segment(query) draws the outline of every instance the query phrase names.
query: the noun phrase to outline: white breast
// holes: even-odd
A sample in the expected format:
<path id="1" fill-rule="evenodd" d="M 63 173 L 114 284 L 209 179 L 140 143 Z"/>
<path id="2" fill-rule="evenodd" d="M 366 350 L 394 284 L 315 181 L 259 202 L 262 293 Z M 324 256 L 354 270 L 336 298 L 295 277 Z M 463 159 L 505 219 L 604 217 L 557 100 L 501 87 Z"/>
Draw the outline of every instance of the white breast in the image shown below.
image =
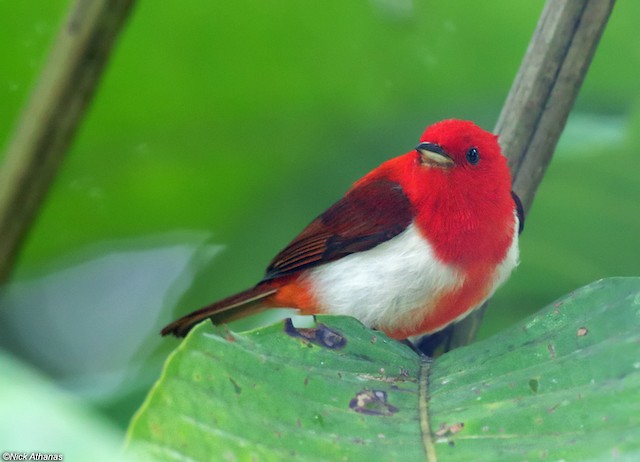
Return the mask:
<path id="1" fill-rule="evenodd" d="M 315 291 L 315 296 L 326 313 L 353 316 L 369 327 L 382 326 L 403 328 L 409 323 L 414 323 L 428 313 L 430 301 L 436 300 L 439 293 L 457 288 L 464 283 L 464 276 L 454 268 L 436 260 L 433 250 L 412 223 L 407 229 L 397 236 L 369 250 L 350 255 L 312 270 L 309 276 Z M 409 315 L 412 311 L 421 310 L 415 315 Z"/>

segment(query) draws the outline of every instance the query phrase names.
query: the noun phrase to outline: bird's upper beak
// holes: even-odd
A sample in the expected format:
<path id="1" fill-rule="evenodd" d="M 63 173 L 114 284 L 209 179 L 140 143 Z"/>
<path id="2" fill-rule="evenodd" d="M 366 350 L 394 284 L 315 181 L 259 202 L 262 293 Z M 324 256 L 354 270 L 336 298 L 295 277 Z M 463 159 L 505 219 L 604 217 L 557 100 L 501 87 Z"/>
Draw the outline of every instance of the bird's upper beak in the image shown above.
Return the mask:
<path id="1" fill-rule="evenodd" d="M 430 166 L 444 168 L 448 168 L 454 166 L 454 161 L 451 157 L 442 147 L 437 144 L 428 142 L 422 142 L 415 148 L 420 155 L 423 163 Z"/>

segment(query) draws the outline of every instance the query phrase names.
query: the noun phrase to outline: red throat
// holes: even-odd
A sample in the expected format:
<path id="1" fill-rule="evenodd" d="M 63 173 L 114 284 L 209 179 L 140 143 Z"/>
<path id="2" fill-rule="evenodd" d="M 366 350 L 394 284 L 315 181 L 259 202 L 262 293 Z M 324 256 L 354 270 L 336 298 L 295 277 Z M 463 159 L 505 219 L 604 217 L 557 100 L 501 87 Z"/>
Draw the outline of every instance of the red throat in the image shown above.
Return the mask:
<path id="1" fill-rule="evenodd" d="M 416 168 L 416 153 L 409 153 L 385 163 L 354 185 L 378 178 L 389 178 L 402 184 L 416 212 L 415 220 L 420 231 L 434 248 L 439 259 L 443 262 L 464 268 L 469 265 L 474 266 L 480 262 L 492 267 L 503 260 L 513 240 L 514 228 L 514 204 L 510 191 L 511 178 L 505 160 L 499 159 L 504 165 L 499 175 L 493 178 L 488 189 L 485 181 L 477 180 L 467 171 L 449 172 L 438 169 Z"/>

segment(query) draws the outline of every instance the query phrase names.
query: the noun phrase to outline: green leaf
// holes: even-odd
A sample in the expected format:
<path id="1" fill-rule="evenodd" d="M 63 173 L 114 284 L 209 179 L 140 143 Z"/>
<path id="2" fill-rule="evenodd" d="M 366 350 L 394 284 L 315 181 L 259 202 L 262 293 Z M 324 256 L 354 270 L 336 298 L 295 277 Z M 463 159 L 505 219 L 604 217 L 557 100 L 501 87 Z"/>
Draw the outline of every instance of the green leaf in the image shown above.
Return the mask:
<path id="1" fill-rule="evenodd" d="M 444 354 L 432 363 L 416 355 L 412 350 L 378 332 L 368 330 L 352 318 L 319 316 L 315 328 L 297 329 L 287 322 L 244 333 L 214 332 L 208 322 L 198 326 L 169 358 L 162 376 L 129 428 L 129 445 L 162 461 L 184 457 L 194 460 L 300 460 L 311 461 L 424 460 L 426 451 L 430 460 L 462 461 L 499 460 L 639 460 L 640 452 L 640 277 L 602 280 L 570 294 L 525 321 L 490 339 Z"/>

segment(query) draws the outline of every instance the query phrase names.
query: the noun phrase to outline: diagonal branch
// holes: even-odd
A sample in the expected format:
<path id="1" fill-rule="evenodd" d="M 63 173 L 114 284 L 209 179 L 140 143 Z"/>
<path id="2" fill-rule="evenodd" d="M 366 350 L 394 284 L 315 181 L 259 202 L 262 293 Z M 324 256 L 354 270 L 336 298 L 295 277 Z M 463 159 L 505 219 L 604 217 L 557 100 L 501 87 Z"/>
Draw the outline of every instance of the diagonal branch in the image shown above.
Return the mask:
<path id="1" fill-rule="evenodd" d="M 548 0 L 495 128 L 512 170 L 514 181 L 514 191 L 520 196 L 526 213 L 530 209 L 536 192 L 549 163 L 590 64 L 614 4 L 616 0 Z M 469 344 L 475 337 L 485 308 L 484 306 L 453 327 L 450 348 Z"/>
<path id="2" fill-rule="evenodd" d="M 135 0 L 76 0 L 59 33 L 37 85 L 34 89 L 8 146 L 4 162 L 0 171 L 0 283 L 8 277 L 21 245 L 53 180 L 97 86 L 118 34 L 133 6 Z"/>

